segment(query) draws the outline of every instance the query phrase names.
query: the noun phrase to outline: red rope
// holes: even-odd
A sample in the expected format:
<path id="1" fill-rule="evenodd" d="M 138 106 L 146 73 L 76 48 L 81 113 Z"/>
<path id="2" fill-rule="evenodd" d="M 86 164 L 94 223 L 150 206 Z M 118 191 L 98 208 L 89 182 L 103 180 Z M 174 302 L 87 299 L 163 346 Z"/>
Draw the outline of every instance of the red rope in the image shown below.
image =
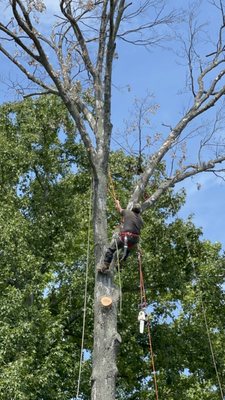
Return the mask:
<path id="1" fill-rule="evenodd" d="M 157 383 L 155 366 L 153 350 L 152 343 L 152 339 L 150 326 L 150 322 L 148 320 L 147 325 L 148 334 L 149 346 L 149 350 L 151 358 L 151 368 L 152 368 L 154 384 L 156 399 L 157 400 L 159 399 L 158 394 L 158 387 Z M 138 253 L 138 260 L 140 279 L 140 289 L 141 303 L 141 307 L 146 307 L 147 305 L 147 301 L 145 289 L 144 284 L 144 279 L 143 275 L 142 266 L 141 253 L 139 248 Z"/>

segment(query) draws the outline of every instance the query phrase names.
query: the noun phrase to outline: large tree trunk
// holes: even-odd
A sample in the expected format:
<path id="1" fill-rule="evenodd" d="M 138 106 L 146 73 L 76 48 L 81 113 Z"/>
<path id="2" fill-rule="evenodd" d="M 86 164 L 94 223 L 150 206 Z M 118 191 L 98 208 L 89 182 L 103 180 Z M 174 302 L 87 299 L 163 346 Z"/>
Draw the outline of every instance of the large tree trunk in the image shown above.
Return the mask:
<path id="1" fill-rule="evenodd" d="M 96 272 L 94 307 L 94 336 L 93 359 L 92 382 L 92 400 L 115 400 L 116 376 L 117 376 L 116 355 L 118 346 L 121 340 L 117 330 L 117 306 L 119 298 L 119 290 L 113 284 L 113 277 L 111 273 L 104 274 Z M 98 168 L 98 175 L 94 180 L 94 225 L 95 247 L 95 255 L 96 263 L 99 263 L 106 248 L 107 242 L 107 225 L 106 212 L 107 190 L 107 171 L 102 168 Z M 105 296 L 112 298 L 112 304 L 109 306 L 102 306 L 101 299 Z"/>
<path id="2" fill-rule="evenodd" d="M 116 355 L 118 346 L 121 340 L 119 335 L 117 332 L 117 306 L 119 293 L 117 289 L 112 286 L 112 278 L 108 275 L 98 274 L 95 290 L 95 314 L 94 337 L 93 359 L 92 382 L 92 393 L 91 400 L 115 400 L 115 394 L 117 370 L 116 361 Z M 112 305 L 108 307 L 104 307 L 101 303 L 101 298 L 104 296 L 109 296 L 112 300 Z"/>

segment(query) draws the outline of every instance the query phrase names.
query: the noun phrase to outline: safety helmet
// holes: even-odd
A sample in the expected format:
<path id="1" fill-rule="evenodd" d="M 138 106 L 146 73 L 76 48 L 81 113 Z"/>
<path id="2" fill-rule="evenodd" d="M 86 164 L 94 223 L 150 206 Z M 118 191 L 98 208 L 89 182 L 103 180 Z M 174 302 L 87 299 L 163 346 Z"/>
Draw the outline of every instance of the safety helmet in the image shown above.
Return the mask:
<path id="1" fill-rule="evenodd" d="M 132 211 L 136 213 L 140 213 L 141 211 L 141 204 L 137 203 L 136 202 L 133 206 Z"/>

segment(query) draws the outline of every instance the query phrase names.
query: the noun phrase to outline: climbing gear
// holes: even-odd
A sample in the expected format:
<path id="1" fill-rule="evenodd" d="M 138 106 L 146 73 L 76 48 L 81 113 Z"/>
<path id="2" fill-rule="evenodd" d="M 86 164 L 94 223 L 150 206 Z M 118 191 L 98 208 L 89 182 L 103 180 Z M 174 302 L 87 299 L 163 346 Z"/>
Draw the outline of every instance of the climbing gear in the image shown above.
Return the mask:
<path id="1" fill-rule="evenodd" d="M 139 238 L 139 235 L 131 232 L 121 232 L 120 231 L 119 236 L 123 243 L 124 241 L 124 248 L 126 245 L 126 254 L 128 249 L 132 249 L 137 243 Z M 136 240 L 132 242 L 132 238 L 133 239 L 138 239 Z M 130 238 L 131 240 L 129 240 Z"/>
<path id="2" fill-rule="evenodd" d="M 92 200 L 93 186 L 93 182 L 91 182 L 90 190 L 89 209 L 88 231 L 87 249 L 86 260 L 86 267 L 85 284 L 84 297 L 83 314 L 82 335 L 81 345 L 80 356 L 79 370 L 77 388 L 76 398 L 79 398 L 79 394 L 81 377 L 83 358 L 84 343 L 85 333 L 86 318 L 87 304 L 87 295 L 88 277 L 89 267 L 90 249 L 91 229 L 92 209 Z"/>
<path id="3" fill-rule="evenodd" d="M 138 243 L 139 235 L 131 232 L 120 232 L 119 236 L 120 240 L 124 243 L 124 249 L 123 254 L 120 260 L 122 261 L 126 259 L 128 255 L 128 251 L 131 249 Z"/>
<path id="4" fill-rule="evenodd" d="M 132 211 L 138 213 L 138 214 L 141 213 L 141 204 L 137 203 L 135 203 L 132 208 Z"/>
<path id="5" fill-rule="evenodd" d="M 144 280 L 142 268 L 142 263 L 140 245 L 137 252 L 140 280 L 140 293 L 141 301 L 140 308 L 141 306 L 141 311 L 145 313 L 145 309 L 147 306 L 147 301 L 144 283 Z M 148 332 L 149 348 L 153 378 L 155 391 L 156 399 L 157 400 L 159 399 L 158 394 L 158 387 L 157 383 L 155 366 L 153 349 L 152 344 L 152 339 L 151 335 L 150 322 L 149 317 L 146 321 L 147 331 Z"/>
<path id="6" fill-rule="evenodd" d="M 109 168 L 108 172 L 109 182 L 109 187 L 111 191 L 112 196 L 115 203 L 116 205 L 117 203 L 117 198 L 116 193 L 115 191 L 113 182 L 111 172 Z"/>
<path id="7" fill-rule="evenodd" d="M 98 264 L 97 267 L 97 271 L 102 273 L 106 273 L 106 272 L 110 271 L 110 263 L 104 262 L 104 264 Z"/>
<path id="8" fill-rule="evenodd" d="M 137 238 L 141 235 L 132 232 L 120 232 L 120 236 L 122 236 L 135 237 Z"/>
<path id="9" fill-rule="evenodd" d="M 119 238 L 119 232 L 114 232 L 112 236 L 113 240 L 114 238 L 115 240 Z"/>
<path id="10" fill-rule="evenodd" d="M 119 289 L 120 293 L 119 293 L 120 309 L 120 317 L 122 313 L 122 289 L 121 272 L 121 268 L 120 264 L 119 251 L 117 241 L 115 238 L 116 247 L 117 263 L 117 267 L 119 282 Z"/>
<path id="11" fill-rule="evenodd" d="M 120 260 L 121 261 L 122 261 L 127 257 L 128 249 L 128 238 L 126 234 L 125 236 L 123 236 L 124 247 L 123 250 L 123 254 Z"/>
<path id="12" fill-rule="evenodd" d="M 137 244 L 138 240 L 133 242 L 132 243 L 132 239 L 139 238 L 139 234 L 138 234 L 131 232 L 118 232 L 120 233 L 116 233 L 114 237 L 114 234 L 113 237 L 117 239 L 119 238 L 124 244 L 124 249 L 122 257 L 121 256 L 120 261 L 122 261 L 126 259 L 128 255 L 128 249 L 131 249 Z M 108 173 L 110 190 L 111 190 L 112 196 L 116 205 L 117 205 L 117 198 L 114 186 L 110 169 L 109 169 Z M 141 207 L 139 203 L 136 203 L 134 207 L 136 207 L 139 212 Z"/>
<path id="13" fill-rule="evenodd" d="M 146 315 L 145 311 L 141 310 L 138 315 L 138 320 L 140 323 L 139 331 L 143 334 L 144 332 L 144 328 L 146 319 Z"/>

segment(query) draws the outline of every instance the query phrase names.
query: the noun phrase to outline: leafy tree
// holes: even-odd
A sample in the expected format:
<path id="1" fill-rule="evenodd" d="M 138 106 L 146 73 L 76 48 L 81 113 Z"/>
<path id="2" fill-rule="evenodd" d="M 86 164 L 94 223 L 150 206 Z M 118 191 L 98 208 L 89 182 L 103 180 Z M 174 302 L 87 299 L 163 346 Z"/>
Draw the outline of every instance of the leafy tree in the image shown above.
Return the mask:
<path id="1" fill-rule="evenodd" d="M 65 110 L 57 99 L 44 99 L 34 102 L 28 100 L 21 104 L 10 104 L 2 107 L 1 120 L 1 206 L 0 214 L 1 232 L 1 331 L 1 378 L 0 389 L 1 397 L 24 399 L 31 398 L 60 399 L 71 398 L 74 392 L 74 376 L 78 374 L 78 366 L 82 320 L 82 289 L 84 282 L 83 270 L 85 265 L 84 252 L 86 243 L 88 199 L 87 192 L 91 189 L 86 186 L 89 177 L 86 167 L 87 162 L 82 154 L 80 143 L 76 145 L 70 133 L 71 123 Z M 71 172 L 75 165 L 79 157 L 79 172 L 75 175 Z M 64 144 L 60 137 L 66 129 L 68 135 Z M 89 370 L 88 361 L 85 368 Z M 89 299 L 88 310 L 91 304 Z"/>
<path id="2" fill-rule="evenodd" d="M 133 4 L 125 0 L 81 1 L 60 0 L 60 14 L 57 18 L 57 23 L 49 30 L 41 29 L 38 17 L 46 11 L 44 1 L 3 0 L 2 4 L 7 6 L 7 14 L 1 17 L 0 28 L 2 35 L 0 50 L 24 75 L 32 84 L 27 96 L 49 94 L 60 97 L 68 111 L 76 129 L 82 139 L 92 175 L 93 183 L 93 228 L 95 256 L 95 265 L 100 263 L 107 244 L 107 187 L 112 129 L 111 112 L 112 78 L 113 63 L 116 59 L 116 46 L 119 40 L 138 45 L 150 46 L 161 38 L 160 26 L 169 26 L 176 18 L 176 11 L 166 12 L 164 1 L 149 0 L 145 1 L 138 0 Z M 223 81 L 224 73 L 224 45 L 223 40 L 224 18 L 224 9 L 221 1 L 213 1 L 213 5 L 220 16 L 218 20 L 218 34 L 211 49 L 204 55 L 198 47 L 196 23 L 191 12 L 188 22 L 188 41 L 184 45 L 184 50 L 188 63 L 188 81 L 192 96 L 186 111 L 169 130 L 159 144 L 157 149 L 151 149 L 143 166 L 143 171 L 137 180 L 133 179 L 133 185 L 128 198 L 128 207 L 140 199 L 143 211 L 154 206 L 161 196 L 178 182 L 204 171 L 212 171 L 217 174 L 217 165 L 225 160 L 223 147 L 216 135 L 220 127 L 221 115 L 221 101 L 225 93 Z M 115 383 L 117 374 L 116 357 L 120 336 L 117 332 L 117 307 L 119 292 L 113 285 L 113 275 L 106 280 L 101 274 L 96 274 L 95 285 L 94 349 L 93 356 L 92 387 L 92 398 L 115 400 Z M 182 144 L 186 137 L 192 139 L 192 131 L 199 132 L 201 125 L 198 118 L 218 106 L 212 130 L 205 135 L 203 140 L 199 134 L 198 149 L 195 160 L 188 160 L 182 153 L 178 163 L 174 163 L 174 148 L 182 149 Z M 50 196 L 52 188 L 45 183 L 50 171 L 42 172 L 43 167 L 35 172 L 43 187 L 40 198 L 40 204 L 44 215 L 43 226 L 51 225 L 50 237 L 43 231 L 43 240 L 52 240 L 57 231 L 50 213 L 46 208 L 45 196 Z M 163 161 L 167 166 L 157 186 L 145 198 L 145 193 L 151 180 Z M 113 305 L 104 319 L 106 309 L 100 306 L 100 297 L 106 293 L 112 297 Z M 206 148 L 214 149 L 217 144 L 217 152 L 204 152 Z M 37 180 L 31 185 L 33 192 L 37 191 Z M 42 218 L 39 214 L 38 227 L 42 222 Z M 39 239 L 40 256 L 43 250 Z M 48 270 L 48 264 L 42 268 Z M 215 137 L 216 143 L 211 139 Z"/>
<path id="3" fill-rule="evenodd" d="M 72 399 L 76 391 L 81 346 L 83 295 L 86 262 L 88 215 L 90 199 L 90 166 L 83 147 L 74 134 L 68 114 L 57 98 L 43 98 L 37 100 L 5 105 L 1 109 L 1 147 L 0 168 L 1 172 L 0 247 L 1 251 L 0 340 L 1 373 L 0 388 L 1 397 L 24 399 Z M 220 380 L 224 382 L 224 259 L 220 252 L 220 246 L 201 240 L 201 231 L 195 228 L 190 219 L 184 222 L 177 217 L 177 212 L 185 200 L 184 193 L 176 194 L 171 191 L 162 196 L 157 206 L 148 210 L 145 215 L 145 226 L 142 237 L 142 259 L 146 291 L 151 319 L 152 342 L 155 358 L 159 396 L 167 400 L 184 398 L 197 400 L 218 398 L 218 383 L 211 355 L 202 307 L 203 303 Z M 122 304 L 118 324 L 124 342 L 118 356 L 119 373 L 117 391 L 118 399 L 155 399 L 152 370 L 147 335 L 139 335 L 137 317 L 140 301 L 139 274 L 136 256 L 134 252 L 121 274 L 122 286 Z M 119 151 L 111 154 L 110 159 L 116 190 L 122 202 L 126 203 L 129 197 L 133 176 L 138 160 Z M 85 331 L 85 350 L 92 352 L 93 319 L 92 314 L 94 277 L 91 271 L 88 280 L 87 324 Z M 89 356 L 82 364 L 81 394 L 84 399 L 90 398 L 90 376 L 91 360 Z M 112 196 L 108 196 L 108 207 L 109 227 L 112 231 L 119 218 L 115 213 Z M 151 183 L 151 188 L 160 184 L 161 174 L 158 170 Z M 90 265 L 94 265 L 93 246 L 90 253 Z M 120 283 L 118 273 L 115 282 Z"/>

